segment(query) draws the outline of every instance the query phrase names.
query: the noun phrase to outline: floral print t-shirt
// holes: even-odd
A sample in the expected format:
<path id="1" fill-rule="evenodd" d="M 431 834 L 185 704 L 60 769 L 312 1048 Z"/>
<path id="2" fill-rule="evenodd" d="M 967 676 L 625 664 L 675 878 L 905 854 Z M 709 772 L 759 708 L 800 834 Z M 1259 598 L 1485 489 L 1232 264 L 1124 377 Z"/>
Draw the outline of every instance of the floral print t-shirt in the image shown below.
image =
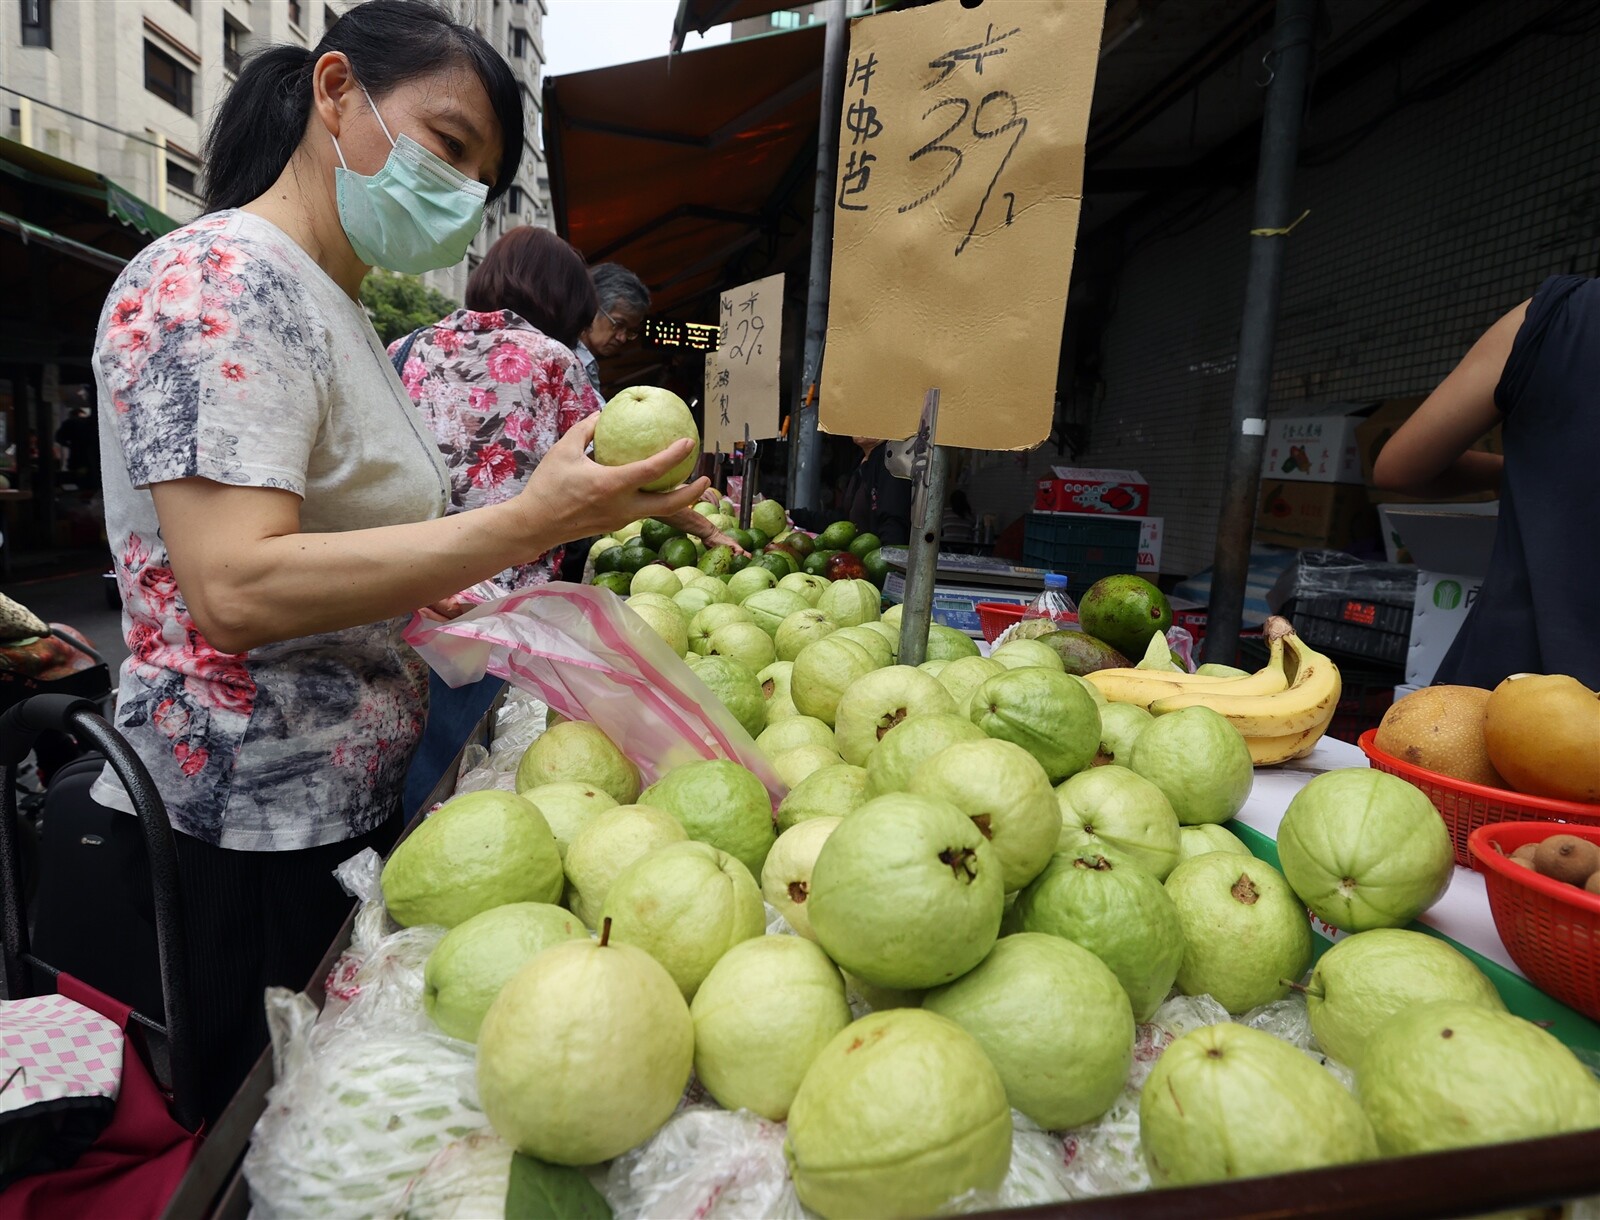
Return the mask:
<path id="1" fill-rule="evenodd" d="M 573 352 L 509 310 L 482 313 L 461 309 L 418 334 L 405 363 L 401 378 L 436 440 L 450 475 L 450 513 L 501 503 L 517 495 L 547 450 L 577 422 L 602 406 Z M 558 549 L 501 572 L 494 581 L 505 592 L 548 582 L 559 569 L 562 552 Z M 390 347 L 397 352 L 404 339 Z"/>
<path id="2" fill-rule="evenodd" d="M 426 717 L 427 668 L 402 639 L 405 618 L 272 644 L 233 656 L 210 646 L 194 623 L 172 570 L 149 487 L 190 476 L 237 486 L 280 489 L 298 496 L 302 532 L 333 532 L 419 521 L 444 513 L 446 474 L 365 313 L 286 234 L 262 218 L 235 210 L 211 215 L 151 243 L 121 273 L 102 313 L 95 349 L 107 520 L 130 655 L 121 670 L 115 723 L 148 767 L 176 828 L 214 845 L 238 850 L 294 850 L 340 841 L 371 831 L 399 808 L 403 779 Z M 92 792 L 103 804 L 130 810 L 127 795 L 108 768 Z"/>

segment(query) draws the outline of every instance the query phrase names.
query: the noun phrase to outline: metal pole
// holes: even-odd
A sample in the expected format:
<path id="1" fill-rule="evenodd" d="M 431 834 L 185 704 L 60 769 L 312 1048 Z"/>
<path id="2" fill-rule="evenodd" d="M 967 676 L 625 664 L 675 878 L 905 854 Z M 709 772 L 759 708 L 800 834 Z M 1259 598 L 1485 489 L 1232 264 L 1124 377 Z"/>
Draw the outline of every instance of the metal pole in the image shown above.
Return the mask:
<path id="1" fill-rule="evenodd" d="M 821 468 L 817 408 L 805 405 L 809 387 L 820 378 L 821 355 L 827 328 L 834 200 L 840 115 L 848 41 L 844 0 L 825 0 L 826 25 L 813 216 L 804 352 L 792 436 L 798 448 L 790 507 L 819 508 Z"/>
<path id="2" fill-rule="evenodd" d="M 940 392 L 936 387 L 928 391 L 914 449 L 913 468 L 913 494 L 910 517 L 911 529 L 907 558 L 905 596 L 903 600 L 898 663 L 917 666 L 925 660 L 931 617 L 948 462 L 948 450 L 934 443 Z"/>
<path id="3" fill-rule="evenodd" d="M 1204 657 L 1211 662 L 1234 664 L 1238 647 L 1265 436 L 1266 407 L 1269 396 L 1285 243 L 1291 223 L 1291 193 L 1306 101 L 1318 0 L 1278 0 L 1273 50 L 1266 59 L 1270 75 L 1265 102 L 1250 253 L 1240 331 L 1236 378 L 1229 428 L 1229 447 L 1215 550 Z"/>
<path id="4" fill-rule="evenodd" d="M 745 434 L 741 480 L 741 490 L 738 515 L 740 528 L 746 530 L 750 528 L 756 477 L 756 465 L 757 443 L 751 439 L 748 422 L 744 426 Z"/>

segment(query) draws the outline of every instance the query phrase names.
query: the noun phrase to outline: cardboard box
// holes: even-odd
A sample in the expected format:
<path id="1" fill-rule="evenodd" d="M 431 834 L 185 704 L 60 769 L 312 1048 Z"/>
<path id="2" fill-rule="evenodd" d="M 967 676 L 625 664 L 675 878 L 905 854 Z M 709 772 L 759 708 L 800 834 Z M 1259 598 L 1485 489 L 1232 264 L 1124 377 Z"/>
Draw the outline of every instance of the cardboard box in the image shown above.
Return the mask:
<path id="1" fill-rule="evenodd" d="M 1481 589 L 1482 575 L 1450 575 L 1429 571 L 1420 572 L 1406 662 L 1405 680 L 1408 685 L 1419 686 L 1431 685 L 1438 668 L 1457 635 Z"/>
<path id="2" fill-rule="evenodd" d="M 1440 501 L 1435 497 L 1412 496 L 1379 490 L 1372 486 L 1376 459 L 1383 446 L 1425 399 L 1419 396 L 1385 400 L 1356 427 L 1356 435 L 1361 464 L 1362 479 L 1368 488 L 1368 497 L 1375 504 L 1401 503 L 1406 504 L 1435 503 Z M 1504 454 L 1502 428 L 1497 424 L 1494 429 L 1471 447 L 1472 451 Z M 1496 492 L 1482 492 L 1452 498 L 1443 502 L 1460 503 L 1484 502 L 1497 499 Z"/>
<path id="3" fill-rule="evenodd" d="M 1262 482 L 1256 522 L 1255 543 L 1302 548 L 1315 545 L 1339 550 L 1357 539 L 1375 538 L 1378 533 L 1377 515 L 1360 484 L 1291 482 L 1273 480 Z"/>
<path id="4" fill-rule="evenodd" d="M 1370 405 L 1350 403 L 1303 403 L 1286 408 L 1268 420 L 1261 474 L 1263 480 L 1343 484 L 1361 484 L 1363 480 L 1356 431 Z"/>
<path id="5" fill-rule="evenodd" d="M 1037 486 L 1034 511 L 1076 514 L 1145 516 L 1148 511 L 1150 486 L 1137 471 L 1052 467 L 1052 477 L 1041 479 Z"/>

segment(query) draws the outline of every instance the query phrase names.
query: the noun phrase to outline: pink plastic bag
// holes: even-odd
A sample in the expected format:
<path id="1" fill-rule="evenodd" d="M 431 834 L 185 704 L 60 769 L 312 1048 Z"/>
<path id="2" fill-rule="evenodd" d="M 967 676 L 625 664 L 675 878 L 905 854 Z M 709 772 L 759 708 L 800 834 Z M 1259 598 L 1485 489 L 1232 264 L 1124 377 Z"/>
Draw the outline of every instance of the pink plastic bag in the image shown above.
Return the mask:
<path id="1" fill-rule="evenodd" d="M 534 693 L 564 717 L 593 721 L 652 781 L 679 765 L 701 759 L 726 758 L 741 764 L 762 779 L 775 805 L 788 791 L 756 744 L 722 703 L 648 625 L 611 592 L 591 586 L 553 583 L 485 601 L 455 620 L 442 623 L 416 618 L 405 633 L 408 641 L 448 685 L 459 687 L 491 674 Z"/>

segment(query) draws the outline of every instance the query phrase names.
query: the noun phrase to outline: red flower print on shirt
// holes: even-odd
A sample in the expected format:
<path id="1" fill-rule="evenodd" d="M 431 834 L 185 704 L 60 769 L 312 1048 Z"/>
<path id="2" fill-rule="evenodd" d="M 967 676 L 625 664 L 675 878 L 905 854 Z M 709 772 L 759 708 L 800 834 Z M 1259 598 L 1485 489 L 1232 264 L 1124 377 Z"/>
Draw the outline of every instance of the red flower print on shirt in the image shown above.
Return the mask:
<path id="1" fill-rule="evenodd" d="M 464 344 L 462 336 L 455 330 L 436 328 L 432 333 L 433 343 L 441 353 L 447 356 L 453 356 L 460 351 Z"/>
<path id="2" fill-rule="evenodd" d="M 552 357 L 540 360 L 533 372 L 532 380 L 534 392 L 542 397 L 556 397 L 566 385 L 565 379 L 567 368 L 560 360 Z"/>
<path id="3" fill-rule="evenodd" d="M 173 608 L 179 592 L 174 573 L 169 567 L 145 566 L 139 573 L 135 582 L 136 595 L 141 597 L 153 616 L 160 617 Z"/>
<path id="4" fill-rule="evenodd" d="M 474 387 L 468 391 L 468 405 L 471 410 L 487 413 L 495 410 L 498 405 L 498 392 L 492 388 Z"/>
<path id="5" fill-rule="evenodd" d="M 495 346 L 487 356 L 486 363 L 489 374 L 496 381 L 503 383 L 513 383 L 528 378 L 532 368 L 532 360 L 526 351 L 516 343 L 507 341 Z"/>
<path id="6" fill-rule="evenodd" d="M 174 758 L 179 762 L 182 773 L 191 779 L 203 770 L 208 759 L 208 752 L 205 748 L 191 749 L 187 742 L 179 741 L 173 747 Z"/>
<path id="7" fill-rule="evenodd" d="M 228 334 L 232 327 L 231 319 L 225 314 L 216 312 L 207 312 L 200 317 L 200 335 L 206 339 L 214 339 L 222 337 Z"/>
<path id="8" fill-rule="evenodd" d="M 419 401 L 421 385 L 426 377 L 426 365 L 418 357 L 412 356 L 405 363 L 401 379 L 413 401 Z"/>
<path id="9" fill-rule="evenodd" d="M 529 447 L 529 442 L 536 436 L 537 424 L 532 414 L 526 407 L 518 406 L 506 415 L 503 422 L 504 433 L 508 441 L 518 447 Z"/>
<path id="10" fill-rule="evenodd" d="M 492 442 L 478 451 L 476 459 L 469 467 L 468 474 L 473 483 L 482 488 L 495 487 L 515 474 L 515 460 L 513 454 L 497 442 Z"/>
<path id="11" fill-rule="evenodd" d="M 505 311 L 490 311 L 486 312 L 464 311 L 461 320 L 461 328 L 470 332 L 499 330 L 505 326 Z"/>
<path id="12" fill-rule="evenodd" d="M 230 277 L 235 274 L 242 260 L 239 254 L 231 248 L 223 246 L 214 242 L 207 250 L 204 257 L 204 264 L 209 271 L 222 278 Z"/>
<path id="13" fill-rule="evenodd" d="M 110 319 L 110 327 L 115 328 L 125 327 L 142 316 L 144 303 L 142 297 L 131 297 L 118 301 L 112 309 Z"/>
<path id="14" fill-rule="evenodd" d="M 182 265 L 174 265 L 161 273 L 152 286 L 151 292 L 158 303 L 161 313 L 169 318 L 180 322 L 190 320 L 194 315 L 183 307 L 190 304 L 200 291 L 201 277 L 193 268 Z"/>
<path id="15" fill-rule="evenodd" d="M 226 360 L 221 362 L 220 369 L 223 376 L 227 381 L 240 382 L 246 379 L 247 375 L 246 371 L 242 365 L 236 362 Z"/>

